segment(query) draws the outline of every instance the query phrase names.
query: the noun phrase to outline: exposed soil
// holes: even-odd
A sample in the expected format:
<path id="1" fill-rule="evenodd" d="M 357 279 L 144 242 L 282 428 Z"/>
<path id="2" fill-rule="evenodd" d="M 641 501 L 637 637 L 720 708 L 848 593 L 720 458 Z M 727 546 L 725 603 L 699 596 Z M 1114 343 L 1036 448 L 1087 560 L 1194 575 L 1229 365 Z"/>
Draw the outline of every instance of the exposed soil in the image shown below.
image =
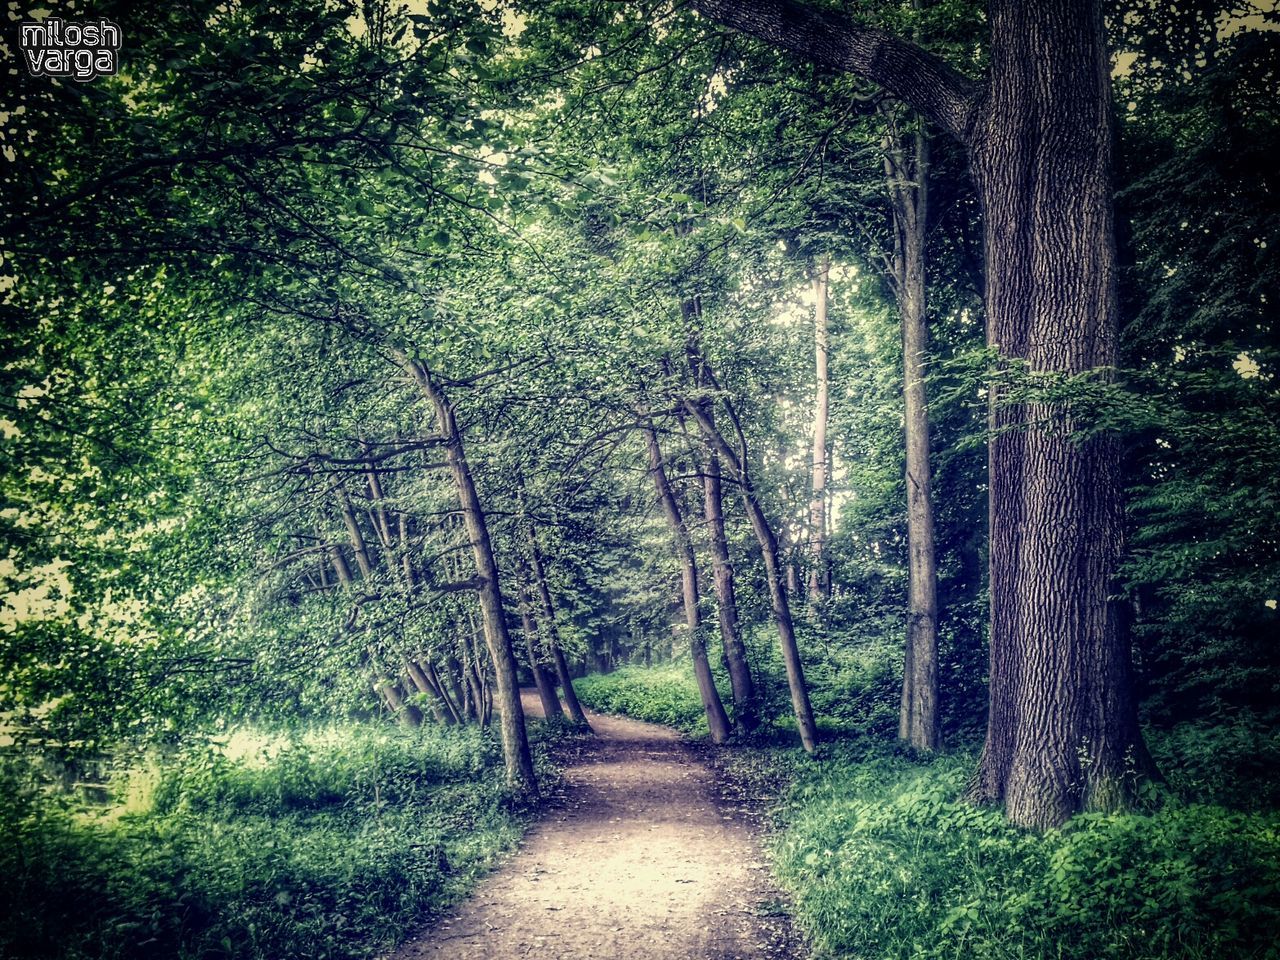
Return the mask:
<path id="1" fill-rule="evenodd" d="M 758 843 L 756 827 L 742 809 L 718 803 L 715 775 L 673 731 L 662 726 L 588 713 L 597 735 L 566 763 L 564 787 L 515 854 L 450 915 L 397 952 L 393 960 L 446 957 L 455 960 L 594 958 L 601 960 L 788 960 L 806 953 L 785 912 L 783 896 L 771 882 Z M 524 694 L 525 711 L 542 716 L 536 695 Z"/>

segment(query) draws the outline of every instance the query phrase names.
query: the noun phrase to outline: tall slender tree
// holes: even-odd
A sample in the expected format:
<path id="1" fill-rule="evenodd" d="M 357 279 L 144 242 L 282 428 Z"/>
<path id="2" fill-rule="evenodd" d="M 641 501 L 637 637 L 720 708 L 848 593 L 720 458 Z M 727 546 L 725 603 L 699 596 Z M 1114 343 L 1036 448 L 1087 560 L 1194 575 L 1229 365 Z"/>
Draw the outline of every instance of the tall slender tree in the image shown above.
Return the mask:
<path id="1" fill-rule="evenodd" d="M 905 456 L 908 550 L 908 605 L 903 678 L 898 737 L 917 749 L 936 750 L 942 742 L 938 703 L 938 623 L 937 570 L 930 456 L 930 429 L 926 389 L 927 330 L 926 249 L 928 210 L 929 145 L 925 129 L 918 122 L 911 132 L 902 132 L 900 110 L 887 103 L 882 110 L 887 126 L 883 144 L 886 185 L 889 197 L 894 241 L 892 269 L 887 273 L 899 310 L 902 331 Z"/>
<path id="2" fill-rule="evenodd" d="M 827 487 L 829 472 L 828 433 L 830 383 L 829 374 L 830 330 L 828 313 L 829 295 L 830 256 L 824 254 L 815 262 L 812 284 L 815 303 L 814 328 L 816 389 L 814 406 L 811 468 L 812 488 L 809 517 L 810 541 L 809 603 L 811 611 L 817 611 L 827 597 L 830 587 L 826 561 Z"/>

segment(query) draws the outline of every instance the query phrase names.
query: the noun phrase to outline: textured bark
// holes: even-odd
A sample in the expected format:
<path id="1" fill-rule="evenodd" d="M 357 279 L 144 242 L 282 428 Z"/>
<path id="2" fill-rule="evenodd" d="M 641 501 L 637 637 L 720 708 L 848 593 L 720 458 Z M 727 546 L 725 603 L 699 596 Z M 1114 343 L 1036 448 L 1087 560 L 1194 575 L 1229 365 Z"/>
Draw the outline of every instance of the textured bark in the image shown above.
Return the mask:
<path id="1" fill-rule="evenodd" d="M 817 748 L 818 736 L 794 630 L 794 624 L 779 558 L 778 542 L 755 490 L 745 458 L 745 440 L 739 430 L 737 435 L 744 453 L 741 457 L 728 443 L 699 403 L 694 400 L 685 400 L 685 409 L 699 424 L 705 438 L 712 444 L 737 481 L 744 507 L 761 550 L 794 713 L 801 742 L 807 753 Z"/>
<path id="2" fill-rule="evenodd" d="M 729 737 L 730 725 L 710 670 L 699 606 L 699 590 L 696 557 L 691 538 L 665 470 L 656 432 L 652 422 L 645 420 L 643 427 L 651 477 L 669 527 L 681 569 L 682 602 L 695 677 L 713 743 L 724 743 Z"/>
<path id="3" fill-rule="evenodd" d="M 963 140 L 972 120 L 977 85 L 944 62 L 915 45 L 878 29 L 854 23 L 834 12 L 820 10 L 787 0 L 693 0 L 692 6 L 705 16 L 799 53 L 814 62 L 838 70 L 851 72 L 877 83 L 916 108 L 943 129 Z"/>
<path id="4" fill-rule="evenodd" d="M 991 0 L 990 80 L 979 88 L 904 41 L 778 0 L 694 0 L 701 11 L 826 63 L 877 81 L 962 141 L 984 214 L 985 294 L 989 345 L 1034 373 L 1072 374 L 1115 367 L 1118 328 L 1111 174 L 1110 70 L 1100 1 L 1062 4 L 1053 0 Z M 1112 595 L 1121 545 L 1120 448 L 1113 435 L 1077 441 L 1069 435 L 1084 425 L 1062 408 L 1004 403 L 992 389 L 989 473 L 991 635 L 988 732 L 971 793 L 976 799 L 1003 803 L 1012 821 L 1028 826 L 1054 826 L 1084 807 L 1111 808 L 1123 802 L 1133 759 L 1146 757 L 1131 690 L 1128 643 Z"/>
<path id="5" fill-rule="evenodd" d="M 572 723 L 579 728 L 590 731 L 590 726 L 572 684 L 572 678 L 560 644 L 554 605 L 545 573 L 545 568 L 535 529 L 531 522 L 527 527 L 533 577 L 537 586 L 543 614 L 542 622 L 546 647 L 550 651 L 563 694 L 565 707 Z"/>
<path id="6" fill-rule="evenodd" d="M 928 219 L 929 142 L 922 127 L 907 136 L 898 131 L 898 111 L 888 105 L 884 111 L 889 127 L 885 142 L 885 168 L 894 237 L 894 251 L 890 283 L 899 306 L 903 348 L 908 556 L 908 604 L 903 679 L 898 737 L 917 749 L 934 751 L 942 745 L 938 704 L 937 579 L 934 516 L 931 490 L 930 429 L 925 383 L 927 352 L 926 230 Z"/>
<path id="7" fill-rule="evenodd" d="M 565 718 L 555 685 L 546 672 L 539 649 L 536 621 L 531 609 L 527 589 L 523 581 L 519 581 L 518 586 L 522 626 L 529 665 L 538 691 L 545 718 L 551 723 L 564 722 Z"/>
<path id="8" fill-rule="evenodd" d="M 827 431 L 829 415 L 829 379 L 828 374 L 829 348 L 828 287 L 830 259 L 824 255 L 817 264 L 813 279 L 815 302 L 815 370 L 816 386 L 813 424 L 812 467 L 812 494 L 810 504 L 810 569 L 808 587 L 808 599 L 811 611 L 816 611 L 828 596 L 825 541 L 827 520 L 826 505 L 828 470 Z"/>
<path id="9" fill-rule="evenodd" d="M 403 353 L 397 358 L 433 407 L 451 475 L 456 489 L 481 586 L 477 593 L 490 657 L 495 670 L 507 782 L 519 794 L 529 798 L 537 795 L 537 784 L 527 737 L 519 690 L 517 667 L 507 626 L 498 570 L 491 543 L 484 510 L 471 473 L 453 406 L 441 387 L 434 382 L 426 368 Z M 486 709 L 482 702 L 480 714 L 483 721 Z"/>
<path id="10" fill-rule="evenodd" d="M 1082 807 L 1111 807 L 1122 801 L 1127 758 L 1144 755 L 1130 688 L 1129 650 L 1112 594 L 1121 545 L 1120 448 L 1113 435 L 1077 442 L 1067 436 L 1082 425 L 1060 408 L 1003 404 L 993 389 L 989 454 L 991 623 L 990 723 L 973 791 L 980 800 L 1002 801 L 1015 822 L 1054 826 Z M 987 101 L 970 147 L 971 167 L 983 207 L 988 341 L 1005 357 L 1026 361 L 1030 370 L 1072 374 L 1116 365 L 1118 331 L 1112 198 L 1109 69 L 1100 3 L 992 2 L 992 75 Z"/>

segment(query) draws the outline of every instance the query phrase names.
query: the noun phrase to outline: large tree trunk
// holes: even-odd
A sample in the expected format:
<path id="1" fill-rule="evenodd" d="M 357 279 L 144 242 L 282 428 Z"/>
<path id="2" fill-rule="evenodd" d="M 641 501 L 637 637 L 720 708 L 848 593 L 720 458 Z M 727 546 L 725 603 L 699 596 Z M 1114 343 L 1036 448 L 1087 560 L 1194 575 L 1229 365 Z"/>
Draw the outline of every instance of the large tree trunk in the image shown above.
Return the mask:
<path id="1" fill-rule="evenodd" d="M 908 138 L 897 129 L 898 111 L 888 108 L 884 111 L 889 127 L 885 144 L 885 171 L 893 223 L 894 247 L 891 281 L 901 319 L 903 351 L 908 552 L 908 610 L 898 737 L 917 749 L 933 751 L 941 746 L 941 732 L 938 705 L 937 576 L 930 459 L 930 428 L 925 383 L 927 353 L 926 254 L 925 250 L 928 207 L 929 145 L 921 125 Z"/>
<path id="2" fill-rule="evenodd" d="M 494 555 L 483 508 L 473 480 L 453 407 L 441 387 L 434 382 L 426 368 L 406 355 L 401 353 L 397 358 L 433 406 L 446 451 L 446 457 L 457 493 L 481 584 L 478 593 L 485 636 L 496 678 L 507 781 L 519 795 L 536 798 L 537 784 L 526 732 L 518 682 L 517 667 L 507 627 L 497 565 Z M 481 704 L 482 720 L 485 707 Z"/>
<path id="3" fill-rule="evenodd" d="M 1127 758 L 1143 754 L 1130 687 L 1129 651 L 1114 596 L 1122 523 L 1119 440 L 1110 435 L 1079 442 L 1070 434 L 1087 425 L 1059 407 L 1006 404 L 992 390 L 990 460 L 990 724 L 974 787 L 976 797 L 1003 802 L 1012 820 L 1028 825 L 1053 826 L 1083 807 L 1113 807 L 1123 799 Z M 992 76 L 987 103 L 971 146 L 971 166 L 983 207 L 988 341 L 1005 357 L 1026 362 L 1029 371 L 1071 374 L 1116 366 L 1118 331 L 1112 198 L 1109 69 L 1099 3 L 992 2 Z"/>
<path id="4" fill-rule="evenodd" d="M 645 438 L 651 476 L 674 542 L 681 569 L 682 601 L 695 677 L 706 716 L 712 741 L 721 744 L 728 739 L 730 731 L 729 721 L 713 679 L 708 660 L 699 607 L 699 592 L 696 558 L 691 538 L 665 471 L 661 452 L 653 423 L 646 420 L 642 428 Z"/>
<path id="5" fill-rule="evenodd" d="M 572 723 L 577 727 L 587 731 L 591 729 L 573 686 L 570 672 L 560 644 L 555 609 L 546 576 L 542 555 L 537 540 L 536 529 L 531 522 L 527 526 L 533 577 L 536 582 L 542 607 L 545 645 L 551 654 L 564 696 L 564 703 Z"/>
<path id="6" fill-rule="evenodd" d="M 693 0 L 706 14 L 882 84 L 964 143 L 983 210 L 988 342 L 1009 360 L 1024 361 L 1031 373 L 1072 374 L 1115 367 L 1118 331 L 1111 165 L 1110 69 L 1100 1 L 1065 4 L 1051 0 L 990 0 L 990 78 L 978 86 L 910 42 L 783 0 Z M 1002 803 L 1014 823 L 1053 826 L 1084 807 L 1112 808 L 1123 802 L 1129 758 L 1145 758 L 1131 689 L 1128 645 L 1112 595 L 1121 546 L 1120 449 L 1113 435 L 1078 441 L 1070 435 L 1087 424 L 1059 406 L 1003 403 L 993 389 L 989 465 L 991 640 L 988 733 L 972 792 L 977 799 Z"/>
<path id="7" fill-rule="evenodd" d="M 794 624 L 780 562 L 778 542 L 754 487 L 746 460 L 745 439 L 735 419 L 735 427 L 742 450 L 741 456 L 730 446 L 702 406 L 695 400 L 685 400 L 685 409 L 698 423 L 708 441 L 713 445 L 737 481 L 744 507 L 761 550 L 797 728 L 803 748 L 808 752 L 815 750 L 818 742 L 818 732 L 815 724 L 794 629 Z"/>
<path id="8" fill-rule="evenodd" d="M 830 336 L 828 310 L 828 289 L 830 258 L 823 255 L 816 264 L 812 283 L 815 297 L 815 370 L 816 386 L 813 422 L 812 467 L 812 492 L 809 515 L 810 533 L 810 567 L 808 587 L 808 599 L 811 612 L 816 613 L 828 597 L 829 579 L 827 574 L 825 540 L 827 523 L 826 508 L 828 469 L 827 434 L 829 415 L 829 379 L 828 375 Z"/>

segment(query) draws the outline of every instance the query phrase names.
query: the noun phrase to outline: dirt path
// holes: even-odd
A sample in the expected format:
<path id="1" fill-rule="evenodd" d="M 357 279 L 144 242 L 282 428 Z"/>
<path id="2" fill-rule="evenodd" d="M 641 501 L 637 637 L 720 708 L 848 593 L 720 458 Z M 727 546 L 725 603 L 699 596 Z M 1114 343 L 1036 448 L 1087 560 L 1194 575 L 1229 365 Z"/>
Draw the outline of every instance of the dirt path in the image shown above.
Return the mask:
<path id="1" fill-rule="evenodd" d="M 714 775 L 672 729 L 591 713 L 589 718 L 598 736 L 565 771 L 566 787 L 509 862 L 481 883 L 471 897 L 421 938 L 404 945 L 393 960 L 510 960 L 514 958 L 606 960 L 785 960 L 803 955 L 763 861 L 753 826 L 739 811 L 717 807 Z M 532 715 L 542 716 L 536 696 L 525 693 L 524 706 Z"/>

